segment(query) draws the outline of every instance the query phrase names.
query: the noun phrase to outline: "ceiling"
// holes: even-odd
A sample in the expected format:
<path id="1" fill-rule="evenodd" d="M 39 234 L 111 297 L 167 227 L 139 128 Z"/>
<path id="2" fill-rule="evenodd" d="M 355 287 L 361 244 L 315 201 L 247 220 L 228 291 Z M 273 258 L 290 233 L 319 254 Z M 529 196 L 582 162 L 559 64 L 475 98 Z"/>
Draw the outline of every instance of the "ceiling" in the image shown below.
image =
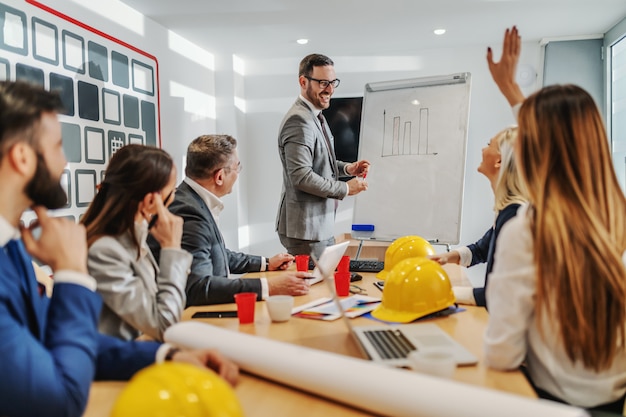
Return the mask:
<path id="1" fill-rule="evenodd" d="M 331 56 L 390 56 L 419 54 L 419 50 L 478 45 L 500 45 L 504 28 L 516 24 L 524 41 L 538 41 L 544 38 L 579 37 L 602 34 L 626 16 L 626 0 L 320 0 L 314 1 L 292 0 L 121 0 L 126 4 L 210 52 L 224 52 L 233 53 L 244 59 L 300 57 L 310 52 L 319 52 Z M 442 27 L 448 30 L 444 36 L 434 36 L 433 30 Z M 298 38 L 309 38 L 309 44 L 304 46 L 295 43 Z"/>

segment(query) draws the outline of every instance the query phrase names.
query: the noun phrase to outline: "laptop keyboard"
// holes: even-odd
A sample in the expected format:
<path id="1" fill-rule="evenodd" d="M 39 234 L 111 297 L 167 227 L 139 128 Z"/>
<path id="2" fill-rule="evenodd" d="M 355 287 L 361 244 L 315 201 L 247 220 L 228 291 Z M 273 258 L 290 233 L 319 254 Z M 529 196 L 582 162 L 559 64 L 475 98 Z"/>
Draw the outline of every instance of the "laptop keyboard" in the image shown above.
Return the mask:
<path id="1" fill-rule="evenodd" d="M 374 273 L 382 271 L 384 267 L 384 262 L 375 260 L 350 260 L 350 271 L 357 272 L 372 272 Z"/>
<path id="2" fill-rule="evenodd" d="M 382 271 L 384 268 L 384 262 L 376 260 L 350 260 L 350 266 L 349 268 L 351 272 L 357 272 L 376 273 Z M 309 262 L 309 269 L 312 270 L 316 267 L 312 259 Z"/>
<path id="3" fill-rule="evenodd" d="M 363 332 L 372 345 L 375 347 L 382 359 L 401 359 L 406 358 L 411 351 L 417 350 L 413 344 L 398 330 L 372 330 Z"/>

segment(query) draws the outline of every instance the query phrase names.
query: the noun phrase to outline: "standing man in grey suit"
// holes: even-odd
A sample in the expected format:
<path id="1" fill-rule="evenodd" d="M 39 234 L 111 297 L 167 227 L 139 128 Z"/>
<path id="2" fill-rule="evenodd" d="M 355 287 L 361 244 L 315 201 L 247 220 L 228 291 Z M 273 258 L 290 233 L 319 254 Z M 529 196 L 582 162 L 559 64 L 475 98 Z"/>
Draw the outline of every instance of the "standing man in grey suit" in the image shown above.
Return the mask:
<path id="1" fill-rule="evenodd" d="M 229 279 L 230 272 L 238 274 L 250 272 L 284 270 L 290 266 L 294 257 L 285 253 L 266 258 L 228 250 L 218 226 L 219 216 L 224 207 L 221 198 L 231 192 L 241 170 L 241 164 L 238 157 L 235 139 L 227 135 L 203 135 L 193 140 L 188 147 L 187 154 L 186 177 L 176 190 L 174 200 L 168 209 L 184 219 L 181 247 L 194 255 L 186 287 L 187 299 L 187 306 L 212 304 L 233 303 L 235 294 L 242 292 L 256 292 L 258 301 L 275 294 L 302 295 L 308 294 L 309 286 L 308 281 L 309 273 L 289 271 L 278 277 L 251 279 Z M 157 259 L 159 252 L 158 243 L 151 239 L 150 246 Z"/>
<path id="2" fill-rule="evenodd" d="M 283 120 L 281 126 L 278 141 L 279 152 L 283 168 L 283 187 L 277 216 L 276 227 L 281 242 L 291 254 L 309 254 L 313 252 L 318 258 L 324 248 L 334 243 L 334 228 L 335 214 L 338 201 L 349 195 L 355 195 L 367 189 L 367 182 L 363 179 L 369 168 L 369 162 L 364 160 L 351 163 L 336 160 L 332 134 L 321 111 L 329 107 L 331 97 L 341 81 L 336 78 L 333 61 L 324 55 L 312 54 L 305 57 L 300 63 L 299 74 L 300 95 Z M 339 177 L 351 177 L 355 177 L 346 182 L 339 181 Z"/>

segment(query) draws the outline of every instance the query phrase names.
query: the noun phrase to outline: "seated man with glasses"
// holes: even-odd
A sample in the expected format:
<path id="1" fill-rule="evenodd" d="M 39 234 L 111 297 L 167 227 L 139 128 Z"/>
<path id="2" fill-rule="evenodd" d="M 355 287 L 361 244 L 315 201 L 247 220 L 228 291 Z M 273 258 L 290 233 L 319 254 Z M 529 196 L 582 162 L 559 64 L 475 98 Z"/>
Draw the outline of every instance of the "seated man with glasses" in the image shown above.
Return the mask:
<path id="1" fill-rule="evenodd" d="M 319 54 L 307 55 L 300 63 L 299 74 L 300 95 L 286 115 L 281 125 L 278 141 L 278 147 L 283 169 L 283 188 L 277 216 L 276 227 L 281 242 L 291 255 L 312 253 L 319 257 L 325 247 L 334 243 L 334 221 L 338 201 L 349 195 L 355 195 L 367 189 L 367 183 L 364 179 L 369 167 L 369 162 L 364 160 L 348 163 L 336 159 L 333 136 L 321 111 L 329 107 L 331 97 L 341 81 L 335 77 L 334 63 L 330 58 Z M 339 177 L 355 177 L 346 182 L 341 182 Z"/>
<path id="2" fill-rule="evenodd" d="M 236 149 L 237 143 L 233 137 L 226 135 L 203 135 L 192 141 L 187 150 L 187 164 L 185 170 L 186 177 L 176 190 L 175 197 L 168 210 L 184 219 L 181 247 L 192 254 L 193 259 L 186 286 L 187 306 L 212 304 L 233 303 L 235 294 L 242 292 L 257 292 L 257 299 L 261 300 L 270 295 L 286 294 L 291 295 L 306 295 L 309 289 L 308 278 L 311 274 L 304 272 L 286 271 L 280 276 L 270 278 L 248 279 L 229 279 L 230 272 L 238 274 L 249 272 L 283 270 L 290 267 L 294 256 L 284 253 L 267 258 L 231 251 L 226 248 L 224 240 L 218 226 L 219 216 L 224 207 L 221 198 L 231 192 L 242 168 Z M 161 248 L 154 239 L 150 239 L 150 247 L 158 261 Z"/>

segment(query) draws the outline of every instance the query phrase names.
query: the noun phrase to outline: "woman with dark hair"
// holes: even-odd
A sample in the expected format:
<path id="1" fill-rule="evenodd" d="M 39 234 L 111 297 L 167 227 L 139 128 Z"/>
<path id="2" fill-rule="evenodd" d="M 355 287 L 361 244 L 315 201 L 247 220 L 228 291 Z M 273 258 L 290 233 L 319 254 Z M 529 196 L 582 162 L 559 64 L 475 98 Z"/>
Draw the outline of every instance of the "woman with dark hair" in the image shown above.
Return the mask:
<path id="1" fill-rule="evenodd" d="M 495 81 L 512 105 L 520 104 L 518 117 L 519 131 L 515 152 L 519 172 L 526 189 L 529 203 L 520 208 L 516 217 L 503 227 L 497 242 L 496 260 L 487 291 L 490 313 L 485 339 L 485 361 L 491 367 L 504 370 L 514 369 L 525 363 L 525 371 L 540 397 L 588 408 L 623 413 L 626 387 L 626 201 L 614 170 L 608 141 L 602 118 L 592 97 L 580 87 L 572 85 L 554 85 L 545 87 L 524 99 L 515 80 L 515 69 L 520 49 L 520 37 L 515 28 L 506 31 L 502 61 L 494 64 L 489 50 L 488 61 Z"/>
<path id="2" fill-rule="evenodd" d="M 101 332 L 131 341 L 143 333 L 157 340 L 162 340 L 163 332 L 170 326 L 179 321 L 186 302 L 185 287 L 193 256 L 181 249 L 183 219 L 167 211 L 167 206 L 173 199 L 176 181 L 176 169 L 170 156 L 161 149 L 140 145 L 127 145 L 116 152 L 111 159 L 97 194 L 82 219 L 86 228 L 89 247 L 88 258 L 89 273 L 97 280 L 97 291 L 102 295 L 104 304 L 100 319 L 99 328 Z M 159 265 L 155 260 L 146 242 L 149 233 L 159 242 L 162 248 Z"/>

